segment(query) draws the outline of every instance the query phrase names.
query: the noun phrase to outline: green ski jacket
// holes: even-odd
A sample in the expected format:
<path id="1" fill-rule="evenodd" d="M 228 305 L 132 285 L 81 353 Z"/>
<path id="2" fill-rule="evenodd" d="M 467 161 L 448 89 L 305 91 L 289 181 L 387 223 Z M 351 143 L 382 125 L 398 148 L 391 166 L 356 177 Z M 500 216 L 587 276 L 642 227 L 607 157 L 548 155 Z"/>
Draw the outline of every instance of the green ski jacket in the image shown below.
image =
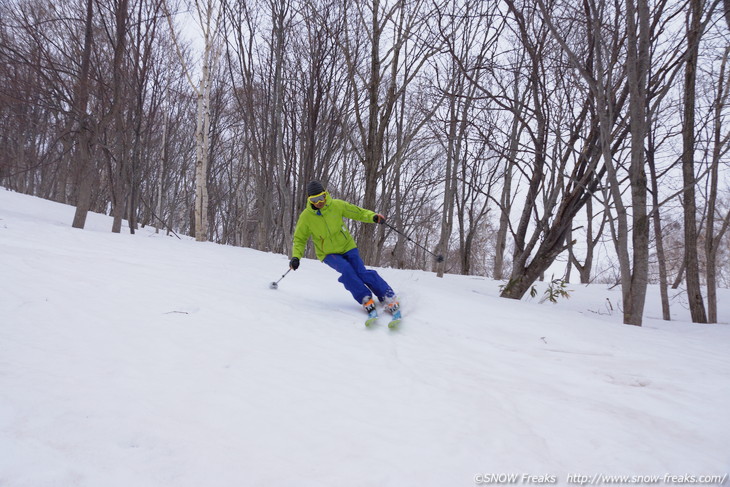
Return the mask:
<path id="1" fill-rule="evenodd" d="M 356 243 L 342 219 L 347 218 L 359 221 L 373 223 L 373 218 L 376 213 L 339 199 L 332 199 L 328 192 L 326 202 L 322 209 L 318 210 L 308 203 L 300 215 L 294 232 L 292 257 L 302 258 L 310 235 L 313 241 L 317 258 L 321 261 L 329 254 L 342 254 L 357 247 Z"/>

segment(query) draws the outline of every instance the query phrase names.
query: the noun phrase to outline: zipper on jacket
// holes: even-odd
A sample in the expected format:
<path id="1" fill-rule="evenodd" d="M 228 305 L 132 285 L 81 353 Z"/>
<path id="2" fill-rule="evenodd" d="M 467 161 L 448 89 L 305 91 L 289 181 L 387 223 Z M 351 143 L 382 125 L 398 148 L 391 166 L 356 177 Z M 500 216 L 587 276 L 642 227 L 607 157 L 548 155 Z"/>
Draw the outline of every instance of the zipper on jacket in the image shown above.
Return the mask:
<path id="1" fill-rule="evenodd" d="M 327 254 L 325 246 L 326 238 L 331 238 L 332 234 L 332 233 L 327 222 L 327 220 L 320 210 L 318 210 L 316 214 L 322 218 L 323 218 L 323 222 L 325 226 L 326 232 L 326 236 L 320 237 L 321 241 L 321 245 L 322 251 L 323 253 Z"/>

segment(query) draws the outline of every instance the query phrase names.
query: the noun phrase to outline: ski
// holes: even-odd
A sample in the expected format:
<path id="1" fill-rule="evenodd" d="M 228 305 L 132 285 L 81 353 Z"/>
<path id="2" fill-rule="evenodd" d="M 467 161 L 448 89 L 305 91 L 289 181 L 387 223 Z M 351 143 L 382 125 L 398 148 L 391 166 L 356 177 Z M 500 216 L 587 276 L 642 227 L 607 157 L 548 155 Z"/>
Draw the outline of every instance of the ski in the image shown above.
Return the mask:
<path id="1" fill-rule="evenodd" d="M 402 319 L 400 310 L 396 310 L 392 315 L 392 317 L 389 323 L 388 324 L 388 328 L 392 330 L 392 329 L 396 329 L 399 325 Z"/>

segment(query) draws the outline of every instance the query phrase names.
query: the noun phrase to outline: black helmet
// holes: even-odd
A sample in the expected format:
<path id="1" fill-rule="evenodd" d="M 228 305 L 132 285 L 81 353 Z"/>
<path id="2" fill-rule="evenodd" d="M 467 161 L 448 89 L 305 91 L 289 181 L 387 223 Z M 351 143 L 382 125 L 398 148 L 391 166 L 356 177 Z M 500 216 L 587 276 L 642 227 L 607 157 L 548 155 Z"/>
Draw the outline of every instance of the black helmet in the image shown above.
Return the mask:
<path id="1" fill-rule="evenodd" d="M 316 180 L 311 180 L 307 185 L 306 189 L 308 198 L 310 196 L 317 195 L 325 191 L 325 189 L 320 181 Z"/>

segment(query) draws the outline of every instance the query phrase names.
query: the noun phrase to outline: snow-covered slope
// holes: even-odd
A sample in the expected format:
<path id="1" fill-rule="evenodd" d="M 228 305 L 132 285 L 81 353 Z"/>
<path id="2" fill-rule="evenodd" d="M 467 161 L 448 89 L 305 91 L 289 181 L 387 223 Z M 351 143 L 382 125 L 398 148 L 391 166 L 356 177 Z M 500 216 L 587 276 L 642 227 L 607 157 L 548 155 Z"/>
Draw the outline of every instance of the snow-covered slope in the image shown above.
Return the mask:
<path id="1" fill-rule="evenodd" d="M 562 486 L 582 475 L 658 475 L 715 475 L 730 473 L 730 326 L 730 292 L 721 289 L 721 325 L 696 325 L 681 321 L 661 323 L 654 288 L 650 296 L 644 328 L 621 325 L 618 311 L 609 314 L 608 300 L 617 308 L 620 294 L 603 286 L 572 286 L 572 297 L 557 304 L 498 299 L 498 283 L 482 278 L 382 269 L 382 274 L 402 296 L 405 320 L 400 331 L 363 328 L 364 314 L 325 264 L 305 259 L 298 271 L 289 273 L 276 291 L 268 288 L 289 267 L 286 256 L 163 236 L 145 228 L 135 235 L 110 233 L 110 218 L 92 214 L 86 230 L 70 229 L 73 208 L 0 189 L 0 486 L 81 486 L 471 486 L 516 473 L 520 484 L 530 483 L 527 473 Z M 675 304 L 678 320 L 687 320 L 687 311 Z"/>

